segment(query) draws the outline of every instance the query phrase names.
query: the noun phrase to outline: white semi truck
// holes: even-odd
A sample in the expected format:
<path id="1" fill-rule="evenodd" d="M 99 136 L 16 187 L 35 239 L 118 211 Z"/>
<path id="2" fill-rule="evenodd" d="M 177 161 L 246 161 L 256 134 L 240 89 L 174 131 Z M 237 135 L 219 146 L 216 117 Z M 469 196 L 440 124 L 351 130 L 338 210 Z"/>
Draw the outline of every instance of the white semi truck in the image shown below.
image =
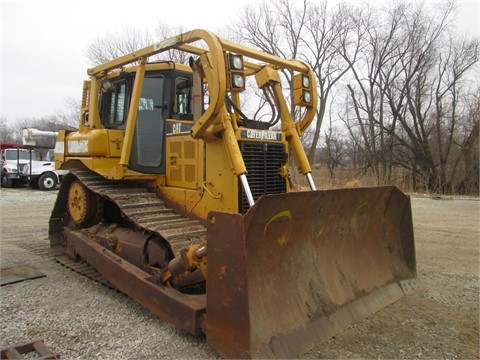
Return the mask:
<path id="1" fill-rule="evenodd" d="M 1 162 L 2 169 L 1 176 L 1 183 L 2 187 L 11 187 L 19 185 L 29 184 L 33 188 L 41 189 L 45 191 L 54 190 L 68 171 L 62 170 L 55 170 L 54 153 L 54 149 L 50 149 L 37 145 L 38 141 L 46 139 L 56 139 L 57 132 L 51 131 L 45 131 L 32 128 L 25 128 L 22 132 L 22 144 L 12 144 L 2 147 Z M 41 150 L 48 149 L 42 161 Z"/>
<path id="2" fill-rule="evenodd" d="M 69 171 L 61 170 L 55 170 L 54 149 L 49 149 L 47 152 L 43 161 L 33 161 L 25 165 L 23 169 L 23 174 L 27 177 L 29 185 L 34 188 L 37 188 L 46 191 L 55 189 L 56 187 L 61 181 L 63 177 Z M 51 131 L 45 131 L 32 128 L 24 128 L 22 134 L 22 141 L 25 146 L 36 146 L 38 141 L 42 139 L 56 139 L 59 132 Z"/>
<path id="3" fill-rule="evenodd" d="M 28 178 L 24 176 L 24 169 L 26 165 L 40 160 L 40 154 L 33 149 L 23 148 L 21 144 L 9 143 L 1 143 L 1 158 L 0 162 L 1 168 L 1 186 L 7 188 L 26 184 L 28 182 Z"/>

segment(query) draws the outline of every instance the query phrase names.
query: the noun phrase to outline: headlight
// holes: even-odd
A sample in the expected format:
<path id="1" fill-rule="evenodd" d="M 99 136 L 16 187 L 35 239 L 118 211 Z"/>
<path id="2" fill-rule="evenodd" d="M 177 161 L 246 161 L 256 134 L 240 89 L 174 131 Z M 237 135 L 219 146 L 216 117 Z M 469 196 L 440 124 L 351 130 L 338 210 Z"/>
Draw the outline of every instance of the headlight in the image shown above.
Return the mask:
<path id="1" fill-rule="evenodd" d="M 228 78 L 228 83 L 229 91 L 234 92 L 240 92 L 245 90 L 245 84 L 246 78 L 244 68 L 244 63 L 243 56 L 230 53 L 226 53 L 226 62 L 228 66 L 228 70 L 227 74 Z"/>
<path id="2" fill-rule="evenodd" d="M 294 104 L 300 106 L 311 106 L 313 101 L 312 96 L 312 91 L 313 91 L 312 87 L 313 83 L 310 75 L 306 74 L 299 73 L 294 75 L 293 79 L 294 95 Z"/>
<path id="3" fill-rule="evenodd" d="M 232 75 L 232 84 L 234 88 L 244 88 L 245 84 L 245 79 L 243 75 L 238 73 Z"/>
<path id="4" fill-rule="evenodd" d="M 306 88 L 308 88 L 310 85 L 310 80 L 308 76 L 304 75 L 302 77 L 302 86 Z"/>
<path id="5" fill-rule="evenodd" d="M 304 91 L 303 94 L 303 101 L 306 103 L 311 103 L 311 93 L 308 91 Z"/>
<path id="6" fill-rule="evenodd" d="M 231 70 L 242 70 L 243 72 L 243 57 L 239 55 L 236 55 L 230 54 L 230 66 Z"/>
<path id="7" fill-rule="evenodd" d="M 3 168 L 7 170 L 7 172 L 17 172 L 17 168 L 15 167 L 11 167 L 7 166 Z"/>

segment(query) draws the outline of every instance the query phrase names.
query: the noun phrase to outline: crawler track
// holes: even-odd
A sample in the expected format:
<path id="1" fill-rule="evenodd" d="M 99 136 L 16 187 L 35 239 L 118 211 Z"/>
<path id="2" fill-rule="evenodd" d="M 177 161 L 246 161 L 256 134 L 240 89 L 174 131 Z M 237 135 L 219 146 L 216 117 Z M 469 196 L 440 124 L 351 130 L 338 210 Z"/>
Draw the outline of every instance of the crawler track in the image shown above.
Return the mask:
<path id="1" fill-rule="evenodd" d="M 202 242 L 206 235 L 206 229 L 199 221 L 183 217 L 175 212 L 153 193 L 148 191 L 147 187 L 141 187 L 137 182 L 108 180 L 89 170 L 82 169 L 80 170 L 72 170 L 71 174 L 79 180 L 91 191 L 97 194 L 104 200 L 115 204 L 120 211 L 121 217 L 129 222 L 135 230 L 153 232 L 165 239 L 170 246 L 174 256 L 181 250 L 191 244 Z M 50 222 L 50 239 L 53 252 L 59 262 L 75 271 L 107 285 L 111 286 L 97 271 L 84 262 L 78 262 L 68 257 L 62 249 L 62 227 L 64 223 L 63 218 L 67 214 L 66 210 L 69 184 L 67 182 L 59 191 Z"/>

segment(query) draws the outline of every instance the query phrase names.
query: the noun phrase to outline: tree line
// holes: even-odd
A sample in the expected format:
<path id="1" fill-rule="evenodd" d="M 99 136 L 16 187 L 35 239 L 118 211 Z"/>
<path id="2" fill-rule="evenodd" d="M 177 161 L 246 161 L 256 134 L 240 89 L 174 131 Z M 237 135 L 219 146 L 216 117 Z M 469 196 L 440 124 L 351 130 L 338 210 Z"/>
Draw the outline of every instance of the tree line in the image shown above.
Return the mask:
<path id="1" fill-rule="evenodd" d="M 478 72 L 479 38 L 459 34 L 453 26 L 456 7 L 454 2 L 435 3 L 435 8 L 416 2 L 387 3 L 381 7 L 363 4 L 342 3 L 330 7 L 327 2 L 276 0 L 245 8 L 238 23 L 231 26 L 231 32 L 237 40 L 277 55 L 302 59 L 311 65 L 318 79 L 319 101 L 315 127 L 303 138 L 312 164 L 319 160 L 333 173 L 333 169 L 341 164 L 347 164 L 374 175 L 377 184 L 390 184 L 394 173 L 399 167 L 407 170 L 413 191 L 424 190 L 439 193 L 479 194 L 479 144 L 480 86 Z"/>
<path id="2" fill-rule="evenodd" d="M 34 128 L 45 131 L 56 131 L 64 129 L 73 130 L 78 127 L 78 121 L 80 114 L 80 99 L 66 98 L 64 100 L 63 109 L 56 110 L 52 115 L 39 118 L 32 118 L 28 117 L 20 119 L 12 123 L 4 116 L 0 116 L 0 142 L 18 143 L 22 144 L 22 130 L 25 128 Z"/>
<path id="3" fill-rule="evenodd" d="M 327 167 L 332 177 L 337 166 L 346 165 L 356 168 L 359 173 L 372 173 L 378 185 L 392 183 L 395 172 L 400 168 L 405 170 L 413 191 L 427 191 L 439 193 L 479 194 L 479 120 L 480 116 L 479 49 L 479 37 L 459 33 L 453 26 L 456 15 L 456 4 L 452 1 L 430 4 L 415 2 L 389 2 L 377 7 L 368 3 L 354 4 L 348 2 L 329 5 L 327 1 L 289 0 L 268 0 L 263 2 L 245 6 L 235 22 L 220 32 L 222 36 L 280 57 L 301 59 L 311 65 L 317 77 L 319 103 L 314 126 L 304 134 L 303 141 L 310 161 Z M 86 56 L 94 66 L 152 43 L 188 30 L 183 26 L 170 26 L 159 22 L 152 33 L 136 29 L 126 28 L 98 37 L 86 50 Z M 53 120 L 57 125 L 73 127 L 77 120 L 76 109 L 42 121 Z M 187 59 L 178 52 L 173 51 L 168 54 L 169 60 L 186 63 Z M 0 137 L 4 138 L 5 119 L 0 119 Z M 288 81 L 292 74 L 285 74 Z"/>

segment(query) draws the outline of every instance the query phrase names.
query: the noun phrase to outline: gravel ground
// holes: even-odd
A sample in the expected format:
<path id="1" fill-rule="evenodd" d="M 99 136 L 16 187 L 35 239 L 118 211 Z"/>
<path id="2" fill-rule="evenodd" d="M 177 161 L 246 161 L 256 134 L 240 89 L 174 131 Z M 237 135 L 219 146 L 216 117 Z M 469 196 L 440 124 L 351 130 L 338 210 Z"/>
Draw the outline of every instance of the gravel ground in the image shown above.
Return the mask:
<path id="1" fill-rule="evenodd" d="M 155 317 L 128 297 L 80 275 L 56 263 L 50 254 L 47 237 L 49 216 L 58 191 L 43 192 L 21 187 L 21 189 L 0 189 L 0 242 L 1 268 L 25 265 L 34 267 L 47 276 L 0 287 L 0 347 L 24 343 L 42 338 L 50 349 L 69 359 L 93 359 L 219 358 L 203 338 L 192 336 Z M 425 196 L 413 195 L 412 202 L 416 243 L 418 277 L 425 283 L 427 290 L 403 299 L 341 333 L 305 354 L 300 358 L 389 358 L 472 359 L 479 358 L 479 275 L 480 203 L 479 199 L 453 198 L 434 199 Z"/>

